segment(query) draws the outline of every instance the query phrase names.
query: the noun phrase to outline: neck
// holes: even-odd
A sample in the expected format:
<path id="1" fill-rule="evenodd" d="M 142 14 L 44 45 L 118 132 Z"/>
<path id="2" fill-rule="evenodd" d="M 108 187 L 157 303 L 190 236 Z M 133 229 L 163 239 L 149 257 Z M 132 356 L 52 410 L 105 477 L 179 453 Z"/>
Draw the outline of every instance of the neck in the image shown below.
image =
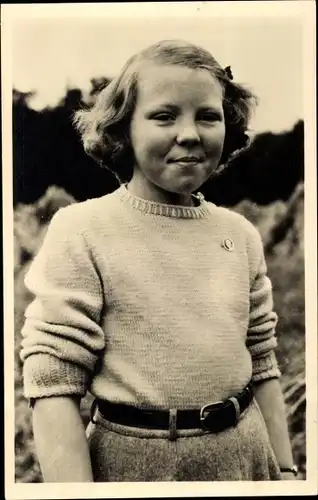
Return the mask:
<path id="1" fill-rule="evenodd" d="M 159 186 L 155 186 L 150 183 L 139 183 L 137 179 L 133 177 L 127 186 L 128 190 L 134 195 L 140 198 L 153 202 L 166 204 L 173 205 L 186 206 L 190 206 L 190 207 L 195 205 L 191 193 L 175 193 L 163 190 Z"/>

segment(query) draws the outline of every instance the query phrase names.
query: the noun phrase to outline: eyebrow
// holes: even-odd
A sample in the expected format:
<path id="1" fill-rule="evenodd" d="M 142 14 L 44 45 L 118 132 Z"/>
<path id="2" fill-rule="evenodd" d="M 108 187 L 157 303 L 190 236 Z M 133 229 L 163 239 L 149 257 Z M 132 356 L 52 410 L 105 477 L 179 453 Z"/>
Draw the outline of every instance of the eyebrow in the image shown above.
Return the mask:
<path id="1" fill-rule="evenodd" d="M 219 107 L 208 106 L 204 106 L 199 108 L 200 111 L 206 112 L 221 113 L 222 111 L 222 106 L 221 108 Z"/>
<path id="2" fill-rule="evenodd" d="M 150 113 L 158 111 L 162 109 L 168 110 L 176 112 L 180 109 L 180 106 L 175 105 L 167 103 L 157 103 L 159 104 L 155 104 L 147 111 Z M 203 112 L 207 112 L 220 113 L 222 112 L 222 108 L 213 106 L 203 106 L 198 108 L 198 111 Z"/>
<path id="3" fill-rule="evenodd" d="M 159 104 L 154 104 L 149 111 L 151 112 L 162 109 L 167 109 L 173 111 L 177 111 L 181 108 L 179 106 L 170 104 L 168 103 L 157 103 Z"/>

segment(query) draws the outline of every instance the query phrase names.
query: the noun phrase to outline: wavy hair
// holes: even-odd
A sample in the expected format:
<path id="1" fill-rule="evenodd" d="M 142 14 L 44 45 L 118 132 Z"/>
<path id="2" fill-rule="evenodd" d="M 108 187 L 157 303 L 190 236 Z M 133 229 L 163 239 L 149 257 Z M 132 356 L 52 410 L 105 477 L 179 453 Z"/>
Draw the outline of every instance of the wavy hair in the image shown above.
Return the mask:
<path id="1" fill-rule="evenodd" d="M 226 133 L 220 165 L 226 164 L 232 154 L 246 146 L 248 141 L 247 129 L 252 109 L 256 102 L 256 98 L 249 89 L 233 81 L 231 71 L 224 70 L 211 54 L 205 49 L 183 41 L 175 40 L 165 40 L 152 45 L 131 57 L 126 63 L 118 76 L 111 81 L 98 95 L 94 105 L 88 109 L 80 109 L 74 113 L 73 122 L 76 128 L 80 133 L 85 151 L 101 165 L 111 170 L 116 176 L 119 182 L 126 181 L 132 177 L 134 157 L 129 134 L 130 124 L 136 101 L 139 69 L 148 63 L 153 63 L 184 66 L 193 69 L 204 69 L 218 79 L 223 89 L 223 107 Z"/>

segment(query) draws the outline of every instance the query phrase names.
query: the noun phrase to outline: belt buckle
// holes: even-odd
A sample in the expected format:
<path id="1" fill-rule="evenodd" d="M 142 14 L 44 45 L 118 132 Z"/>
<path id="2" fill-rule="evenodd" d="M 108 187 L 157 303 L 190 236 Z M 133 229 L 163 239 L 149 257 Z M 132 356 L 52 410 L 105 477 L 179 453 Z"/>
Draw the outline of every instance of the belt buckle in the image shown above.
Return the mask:
<path id="1" fill-rule="evenodd" d="M 224 402 L 222 401 L 218 401 L 213 403 L 209 403 L 201 408 L 200 411 L 200 421 L 201 425 L 204 430 L 210 430 L 210 429 L 206 423 L 207 418 L 212 414 L 210 413 L 216 413 L 224 406 Z"/>

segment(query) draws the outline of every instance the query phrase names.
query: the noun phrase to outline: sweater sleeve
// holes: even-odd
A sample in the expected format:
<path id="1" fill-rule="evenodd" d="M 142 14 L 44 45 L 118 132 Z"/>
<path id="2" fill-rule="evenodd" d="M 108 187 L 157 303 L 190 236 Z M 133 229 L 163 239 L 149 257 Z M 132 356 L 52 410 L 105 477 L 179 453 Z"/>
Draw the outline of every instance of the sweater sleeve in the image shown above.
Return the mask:
<path id="1" fill-rule="evenodd" d="M 251 274 L 250 299 L 250 305 L 249 322 L 247 334 L 247 346 L 251 354 L 253 371 L 252 374 L 252 380 L 256 382 L 272 378 L 280 377 L 280 372 L 274 350 L 277 345 L 275 330 L 277 322 L 277 315 L 273 310 L 273 301 L 271 281 L 267 275 L 267 269 L 261 237 L 258 231 L 253 226 L 253 241 L 251 245 L 254 251 L 250 252 L 251 266 L 253 270 Z"/>
<path id="2" fill-rule="evenodd" d="M 68 207 L 59 210 L 52 219 L 46 234 L 44 241 L 25 278 L 25 285 L 35 297 L 25 311 L 25 321 L 22 331 L 22 339 L 20 356 L 23 363 L 24 393 L 27 398 L 33 398 L 57 395 L 77 394 L 83 396 L 88 388 L 89 381 L 99 354 L 105 348 L 105 335 L 100 325 L 100 318 L 103 305 L 102 285 L 84 236 L 76 219 L 73 207 Z"/>

